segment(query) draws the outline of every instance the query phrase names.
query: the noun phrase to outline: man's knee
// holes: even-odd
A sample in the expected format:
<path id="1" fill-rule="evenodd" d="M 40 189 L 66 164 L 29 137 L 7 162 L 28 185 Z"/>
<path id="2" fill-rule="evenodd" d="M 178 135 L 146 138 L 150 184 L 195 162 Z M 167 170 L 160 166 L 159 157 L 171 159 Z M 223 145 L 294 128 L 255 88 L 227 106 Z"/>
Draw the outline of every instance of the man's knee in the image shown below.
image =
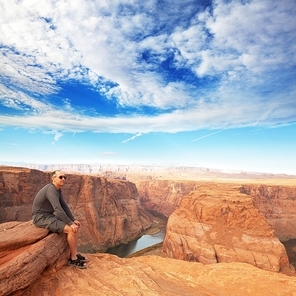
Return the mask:
<path id="1" fill-rule="evenodd" d="M 65 233 L 69 234 L 69 233 L 73 232 L 72 226 L 71 228 L 69 225 L 65 224 L 63 231 L 63 233 Z"/>
<path id="2" fill-rule="evenodd" d="M 63 233 L 74 235 L 78 235 L 78 228 L 76 231 L 70 226 L 66 224 L 63 230 Z"/>

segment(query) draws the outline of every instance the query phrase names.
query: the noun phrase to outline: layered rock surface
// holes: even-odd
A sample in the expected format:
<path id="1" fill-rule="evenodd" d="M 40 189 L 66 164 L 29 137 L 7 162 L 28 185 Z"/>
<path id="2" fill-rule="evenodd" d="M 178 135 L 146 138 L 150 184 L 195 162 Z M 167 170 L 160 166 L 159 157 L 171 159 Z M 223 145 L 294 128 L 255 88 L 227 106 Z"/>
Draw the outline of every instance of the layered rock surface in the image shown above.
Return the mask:
<path id="1" fill-rule="evenodd" d="M 254 199 L 255 205 L 266 218 L 268 222 L 274 230 L 277 237 L 282 240 L 291 239 L 296 239 L 296 186 L 257 185 L 251 184 L 246 184 L 241 187 L 240 191 L 250 196 Z"/>
<path id="2" fill-rule="evenodd" d="M 146 194 L 146 207 L 151 196 L 155 197 L 150 208 L 165 215 L 170 216 L 163 248 L 169 256 L 177 259 L 148 256 L 137 258 L 121 259 L 115 256 L 104 254 L 88 255 L 91 260 L 87 270 L 78 270 L 73 267 L 65 267 L 69 252 L 64 235 L 48 234 L 46 230 L 36 228 L 29 222 L 22 223 L 12 222 L 0 224 L 0 295 L 82 295 L 237 295 L 296 295 L 295 277 L 290 277 L 271 271 L 280 271 L 290 274 L 294 274 L 290 268 L 286 252 L 263 216 L 255 206 L 255 194 L 238 184 L 232 184 L 166 181 L 162 183 L 148 181 L 140 190 Z M 151 220 L 139 202 L 135 184 L 126 181 L 71 174 L 67 180 L 63 192 L 75 216 L 81 221 L 83 225 L 79 241 L 82 251 L 96 251 L 134 237 L 151 224 Z M 0 171 L 0 221 L 25 220 L 31 219 L 31 207 L 34 196 L 41 187 L 50 181 L 50 175 L 39 171 L 23 169 L 5 168 Z M 203 265 L 203 263 L 223 262 L 218 264 Z M 231 263 L 237 261 L 246 263 Z"/>
<path id="3" fill-rule="evenodd" d="M 72 295 L 87 296 L 91 295 L 112 296 L 132 295 L 137 296 L 215 296 L 227 296 L 231 295 L 240 296 L 271 296 L 296 295 L 296 278 L 261 270 L 250 265 L 242 263 L 223 263 L 205 266 L 196 262 L 188 262 L 172 259 L 166 259 L 155 256 L 148 256 L 126 259 L 122 259 L 111 255 L 99 254 L 89 256 L 90 260 L 89 267 L 85 270 L 79 270 L 65 267 L 49 279 L 38 280 L 28 291 L 30 296 L 55 295 L 65 296 Z"/>
<path id="4" fill-rule="evenodd" d="M 122 180 L 109 180 L 105 178 L 85 175 L 76 175 L 70 174 L 62 190 L 65 198 L 70 207 L 73 214 L 82 224 L 79 246 L 80 251 L 87 252 L 100 251 L 135 238 L 145 229 L 151 225 L 152 221 L 147 212 L 140 203 L 138 196 L 137 189 L 134 183 Z M 50 173 L 45 173 L 40 171 L 21 168 L 0 167 L 0 222 L 15 221 L 27 221 L 31 219 L 31 211 L 33 200 L 36 194 L 45 184 L 50 183 Z"/>
<path id="5" fill-rule="evenodd" d="M 30 222 L 10 222 L 1 224 L 0 231 L 0 296 L 15 296 L 24 295 L 28 296 L 71 295 L 87 296 L 91 295 L 114 296 L 130 295 L 161 296 L 178 296 L 182 295 L 193 296 L 224 296 L 229 295 L 244 296 L 248 295 L 257 296 L 267 296 L 296 295 L 296 277 L 266 271 L 245 263 L 223 263 L 206 265 L 196 262 L 189 262 L 157 256 L 146 256 L 123 259 L 107 254 L 88 254 L 89 261 L 87 269 L 81 270 L 74 267 L 66 267 L 65 263 L 69 254 L 64 235 L 48 234 L 46 230 L 37 228 Z"/>
<path id="6" fill-rule="evenodd" d="M 45 269 L 55 271 L 63 267 L 67 261 L 69 254 L 67 241 L 65 235 L 60 235 L 52 233 L 49 235 L 47 230 L 38 228 L 33 225 L 32 221 L 27 222 L 10 222 L 0 224 L 0 295 L 8 295 L 17 290 L 24 289 L 34 282 Z"/>
<path id="7" fill-rule="evenodd" d="M 204 263 L 231 262 L 246 262 L 263 269 L 277 272 L 289 268 L 289 262 L 285 249 L 264 217 L 255 206 L 252 198 L 240 193 L 238 185 L 206 183 L 204 186 L 200 185 L 198 190 L 193 192 L 182 200 L 180 207 L 171 215 L 168 221 L 166 234 L 163 245 L 163 249 L 170 257 L 190 261 L 198 261 Z"/>
<path id="8" fill-rule="evenodd" d="M 161 214 L 168 218 L 173 212 L 180 204 L 183 197 L 187 195 L 190 192 L 198 188 L 198 182 L 194 181 L 185 181 L 163 180 L 152 180 L 150 181 L 140 181 L 136 182 L 137 187 L 140 200 L 144 207 L 150 210 Z"/>

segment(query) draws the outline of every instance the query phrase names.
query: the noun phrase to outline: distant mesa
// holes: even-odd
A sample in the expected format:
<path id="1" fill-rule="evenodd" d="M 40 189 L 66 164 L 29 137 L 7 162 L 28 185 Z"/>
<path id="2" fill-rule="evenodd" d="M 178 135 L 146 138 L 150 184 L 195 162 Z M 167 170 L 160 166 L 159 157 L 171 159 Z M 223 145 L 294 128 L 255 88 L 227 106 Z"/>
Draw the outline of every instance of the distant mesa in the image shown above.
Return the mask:
<path id="1" fill-rule="evenodd" d="M 141 165 L 91 164 L 36 164 L 24 163 L 2 162 L 3 165 L 26 167 L 32 169 L 44 171 L 53 171 L 58 169 L 67 172 L 86 174 L 92 174 L 104 177 L 123 179 L 127 179 L 133 181 L 140 179 L 151 179 L 155 178 L 162 179 L 198 179 L 202 178 L 207 179 L 219 178 L 224 179 L 262 179 L 291 178 L 296 178 L 296 175 L 278 174 L 265 173 L 241 171 L 212 169 L 213 168 L 180 166 L 159 166 Z"/>

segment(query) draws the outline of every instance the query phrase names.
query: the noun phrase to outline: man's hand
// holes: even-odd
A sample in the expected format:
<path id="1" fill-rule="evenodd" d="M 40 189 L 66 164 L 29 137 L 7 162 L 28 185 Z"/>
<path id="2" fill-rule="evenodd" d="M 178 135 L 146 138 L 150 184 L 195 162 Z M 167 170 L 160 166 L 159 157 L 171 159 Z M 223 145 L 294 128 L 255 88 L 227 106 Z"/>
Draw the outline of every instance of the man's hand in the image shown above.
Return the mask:
<path id="1" fill-rule="evenodd" d="M 79 227 L 81 226 L 81 223 L 77 220 L 76 219 L 73 223 Z"/>
<path id="2" fill-rule="evenodd" d="M 73 224 L 72 223 L 70 227 L 73 229 L 73 230 L 75 234 L 78 230 L 79 228 L 79 226 L 75 224 L 75 221 Z"/>

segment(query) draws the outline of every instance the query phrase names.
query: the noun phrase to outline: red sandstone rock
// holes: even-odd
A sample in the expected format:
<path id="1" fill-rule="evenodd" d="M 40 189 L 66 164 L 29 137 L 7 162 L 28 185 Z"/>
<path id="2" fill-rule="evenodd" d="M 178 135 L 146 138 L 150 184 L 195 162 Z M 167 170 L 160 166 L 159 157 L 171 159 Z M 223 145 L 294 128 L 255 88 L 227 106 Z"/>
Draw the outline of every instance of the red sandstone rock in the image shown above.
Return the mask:
<path id="1" fill-rule="evenodd" d="M 138 199 L 137 189 L 134 183 L 122 180 L 110 180 L 93 176 L 70 174 L 62 190 L 63 194 L 75 217 L 83 224 L 79 238 L 79 250 L 85 252 L 91 252 L 104 250 L 112 246 L 137 238 L 143 230 L 147 229 L 151 225 L 152 221 L 148 214 Z M 46 184 L 50 182 L 50 173 L 46 173 L 35 170 L 20 168 L 0 167 L 0 222 L 14 221 L 27 221 L 31 219 L 31 211 L 33 200 L 37 192 Z"/>
<path id="2" fill-rule="evenodd" d="M 122 259 L 107 254 L 90 255 L 89 269 L 79 270 L 72 267 L 63 267 L 67 259 L 69 253 L 64 236 L 53 234 L 47 235 L 47 231 L 36 228 L 28 222 L 24 224 L 15 222 L 0 225 L 0 295 L 68 295 L 201 295 L 243 295 L 294 295 L 296 288 L 295 278 L 259 269 L 244 263 L 223 263 L 206 265 L 196 262 L 189 262 L 152 256 L 138 258 Z M 241 260 L 271 271 L 278 271 L 289 268 L 286 253 L 266 221 L 254 206 L 253 199 L 239 193 L 240 186 L 230 184 L 200 183 L 192 182 L 198 191 L 183 200 L 181 206 L 171 217 L 173 222 L 169 231 L 172 240 L 164 247 L 184 256 L 188 260 L 201 259 L 204 263 Z M 73 211 L 86 227 L 87 233 L 81 233 L 83 243 L 90 237 L 103 243 L 107 241 L 100 235 L 107 235 L 108 242 L 118 238 L 131 236 L 144 227 L 149 220 L 145 211 L 138 203 L 136 189 L 133 183 L 87 176 L 70 175 L 63 191 Z M 14 168 L 0 171 L 0 221 L 4 217 L 23 219 L 31 210 L 31 204 L 40 182 L 49 183 L 50 175 L 38 171 Z M 180 185 L 174 187 L 166 182 L 170 212 L 183 197 L 177 194 L 187 191 Z M 92 249 L 90 245 L 83 245 L 84 249 Z M 178 210 L 180 216 L 174 216 Z M 114 234 L 109 232 L 115 229 Z M 160 208 L 165 208 L 163 203 Z"/>
<path id="3" fill-rule="evenodd" d="M 194 181 L 185 181 L 163 180 L 153 180 L 151 181 L 140 181 L 136 182 L 137 187 L 139 196 L 141 202 L 145 208 L 150 210 L 155 211 L 167 217 L 169 217 L 173 212 L 180 204 L 183 197 L 187 195 L 190 192 L 198 188 L 198 182 Z"/>
<path id="4" fill-rule="evenodd" d="M 23 223 L 13 222 L 0 224 L 0 296 L 20 296 L 77 295 L 82 296 L 97 295 L 108 296 L 135 295 L 156 296 L 160 295 L 175 296 L 185 295 L 192 296 L 224 296 L 228 295 L 243 296 L 247 295 L 258 296 L 269 296 L 294 295 L 296 290 L 296 277 L 263 270 L 246 263 L 223 263 L 204 265 L 198 262 L 190 262 L 156 256 L 146 256 L 122 259 L 112 255 L 106 254 L 88 255 L 89 259 L 88 268 L 84 270 L 65 266 L 69 253 L 66 240 L 64 235 L 52 234 L 47 235 L 47 230 L 36 228 L 31 221 Z M 258 225 L 249 224 L 247 220 L 245 225 L 251 225 L 250 234 L 254 231 L 258 236 L 269 228 L 257 218 Z M 254 216 L 254 212 L 250 210 L 245 216 Z M 231 217 L 225 217 L 221 220 L 231 221 Z M 220 213 L 211 209 L 206 213 Z M 206 224 L 211 221 L 210 217 L 205 220 Z M 239 219 L 241 224 L 245 219 Z M 232 228 L 235 224 L 230 223 Z"/>
<path id="5" fill-rule="evenodd" d="M 35 195 L 43 185 L 50 182 L 50 176 L 48 173 L 46 174 L 40 171 L 23 168 L 9 167 L 0 167 L 0 223 L 11 221 L 27 221 L 31 220 L 31 213 L 32 203 Z"/>
<path id="6" fill-rule="evenodd" d="M 31 221 L 25 223 L 19 222 L 11 222 L 0 224 L 0 232 L 1 236 L 0 253 L 3 258 L 3 254 L 6 250 L 11 251 L 36 242 L 43 238 L 48 234 L 48 230 L 35 227 L 28 227 L 33 225 Z"/>
<path id="7" fill-rule="evenodd" d="M 263 269 L 277 272 L 281 270 L 289 267 L 289 261 L 284 247 L 274 234 L 272 229 L 258 209 L 254 207 L 253 200 L 245 195 L 238 193 L 237 186 L 222 185 L 214 184 L 212 188 L 207 184 L 183 199 L 181 205 L 170 217 L 168 221 L 166 234 L 162 249 L 167 253 L 169 257 L 191 261 L 198 261 L 204 263 L 229 262 L 246 262 Z"/>
<path id="8" fill-rule="evenodd" d="M 296 186 L 282 186 L 260 185 L 249 184 L 241 186 L 241 192 L 249 195 L 254 198 L 255 205 L 266 218 L 268 222 L 274 230 L 277 237 L 282 240 L 296 238 Z"/>
<path id="9" fill-rule="evenodd" d="M 138 295 L 153 296 L 179 296 L 183 295 L 190 296 L 244 296 L 248 295 L 257 296 L 272 296 L 295 295 L 296 287 L 296 277 L 290 277 L 282 274 L 265 271 L 245 263 L 221 263 L 207 266 L 197 262 L 189 262 L 173 259 L 154 256 L 146 256 L 127 259 L 122 259 L 112 255 L 104 254 L 88 255 L 90 261 L 86 270 L 79 270 L 74 267 L 64 267 L 55 274 L 45 275 L 40 278 L 25 291 L 27 296 L 41 296 L 54 295 L 65 296 L 72 295 L 87 296 L 91 295 L 106 296 Z"/>
<path id="10" fill-rule="evenodd" d="M 68 246 L 65 235 L 49 234 L 47 230 L 38 228 L 33 225 L 31 221 L 22 223 L 16 222 L 4 223 L 0 225 L 0 295 L 8 295 L 13 292 L 27 287 L 34 282 L 45 269 L 54 271 L 64 266 L 67 261 L 69 254 Z"/>
<path id="11" fill-rule="evenodd" d="M 21 295 L 32 296 L 40 296 L 57 295 L 61 296 L 76 295 L 82 296 L 97 295 L 108 296 L 135 295 L 156 296 L 160 295 L 175 296 L 185 295 L 190 296 L 223 296 L 227 295 L 243 296 L 247 295 L 258 296 L 269 296 L 294 295 L 296 290 L 296 277 L 261 270 L 245 263 L 222 263 L 210 265 L 206 265 L 196 262 L 189 262 L 156 256 L 147 256 L 122 259 L 113 255 L 105 254 L 88 255 L 89 260 L 87 269 L 81 270 L 74 267 L 65 266 L 69 253 L 64 235 L 52 234 L 46 235 L 43 229 L 36 228 L 31 222 L 12 222 L 1 224 L 0 235 L 1 256 L 0 269 L 0 296 L 17 296 Z M 16 250 L 13 244 L 6 244 L 13 235 L 15 235 L 15 243 L 20 247 Z"/>

